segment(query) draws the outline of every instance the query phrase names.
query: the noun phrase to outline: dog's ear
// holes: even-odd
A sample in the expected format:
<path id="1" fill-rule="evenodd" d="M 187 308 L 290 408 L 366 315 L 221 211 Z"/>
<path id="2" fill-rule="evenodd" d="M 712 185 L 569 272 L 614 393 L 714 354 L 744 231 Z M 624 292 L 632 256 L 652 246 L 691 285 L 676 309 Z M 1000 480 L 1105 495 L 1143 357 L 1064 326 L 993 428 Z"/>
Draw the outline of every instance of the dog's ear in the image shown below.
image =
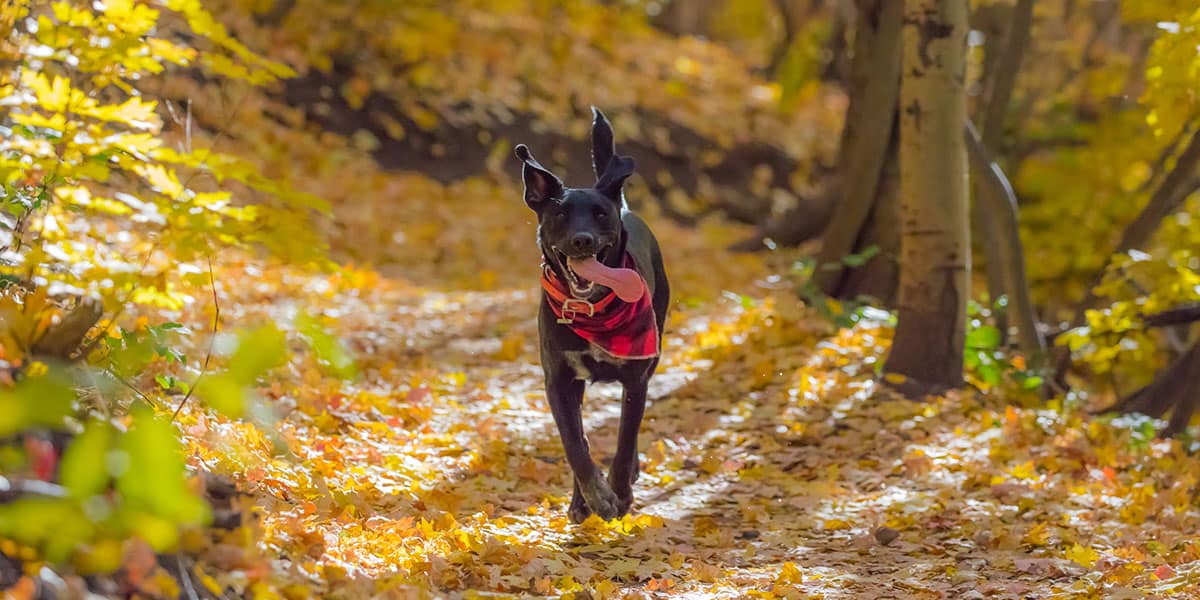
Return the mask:
<path id="1" fill-rule="evenodd" d="M 635 172 L 635 162 L 632 157 L 626 156 L 613 155 L 595 185 L 595 189 L 619 204 L 622 200 L 622 188 L 625 181 Z"/>
<path id="2" fill-rule="evenodd" d="M 516 156 L 523 161 L 522 173 L 525 187 L 524 194 L 525 203 L 532 209 L 538 211 L 544 202 L 549 199 L 563 197 L 564 187 L 562 181 L 539 163 L 524 144 L 518 144 L 514 149 Z"/>
<path id="3" fill-rule="evenodd" d="M 615 153 L 615 147 L 614 134 L 610 123 L 602 112 L 592 105 L 593 118 L 592 135 L 592 155 L 594 172 L 597 179 L 601 178 Z"/>

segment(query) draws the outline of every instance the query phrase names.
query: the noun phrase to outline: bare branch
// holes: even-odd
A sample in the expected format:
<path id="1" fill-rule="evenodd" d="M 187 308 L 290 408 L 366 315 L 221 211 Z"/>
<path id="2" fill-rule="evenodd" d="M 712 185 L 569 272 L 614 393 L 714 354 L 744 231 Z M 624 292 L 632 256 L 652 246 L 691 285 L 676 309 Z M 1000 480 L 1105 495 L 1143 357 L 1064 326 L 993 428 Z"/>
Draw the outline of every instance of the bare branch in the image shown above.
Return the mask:
<path id="1" fill-rule="evenodd" d="M 992 239 L 990 243 L 998 249 L 996 265 L 989 262 L 988 268 L 999 270 L 1008 293 L 1010 311 L 1015 317 L 1018 330 L 1019 347 L 1026 356 L 1036 362 L 1045 356 L 1046 344 L 1039 331 L 1025 270 L 1025 260 L 1018 227 L 1018 202 L 1010 182 L 981 140 L 972 123 L 968 120 L 965 124 L 964 131 L 970 163 L 979 178 L 980 192 L 979 214 L 986 216 L 989 226 L 980 228 Z"/>
<path id="2" fill-rule="evenodd" d="M 1147 328 L 1153 328 L 1171 326 L 1191 323 L 1196 321 L 1200 321 L 1200 303 L 1197 303 L 1168 310 L 1144 316 L 1142 320 L 1145 324 Z"/>
<path id="3" fill-rule="evenodd" d="M 186 404 L 205 375 L 208 371 L 214 348 L 215 341 L 219 328 L 221 310 L 215 286 L 215 278 L 212 265 L 211 256 L 208 256 L 208 263 L 214 312 L 213 321 L 206 354 L 201 371 L 173 413 L 171 419 L 172 423 Z"/>

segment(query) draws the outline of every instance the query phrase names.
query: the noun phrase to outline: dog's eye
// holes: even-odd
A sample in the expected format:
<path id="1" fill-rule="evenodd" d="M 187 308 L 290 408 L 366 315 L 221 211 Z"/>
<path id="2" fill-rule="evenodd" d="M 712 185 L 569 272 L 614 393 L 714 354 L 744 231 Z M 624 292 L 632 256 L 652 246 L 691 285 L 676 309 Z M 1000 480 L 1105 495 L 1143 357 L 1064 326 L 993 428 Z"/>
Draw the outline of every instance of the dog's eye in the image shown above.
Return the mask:
<path id="1" fill-rule="evenodd" d="M 596 220 L 601 223 L 605 223 L 608 221 L 609 217 L 608 213 L 602 210 L 597 210 L 594 214 Z"/>

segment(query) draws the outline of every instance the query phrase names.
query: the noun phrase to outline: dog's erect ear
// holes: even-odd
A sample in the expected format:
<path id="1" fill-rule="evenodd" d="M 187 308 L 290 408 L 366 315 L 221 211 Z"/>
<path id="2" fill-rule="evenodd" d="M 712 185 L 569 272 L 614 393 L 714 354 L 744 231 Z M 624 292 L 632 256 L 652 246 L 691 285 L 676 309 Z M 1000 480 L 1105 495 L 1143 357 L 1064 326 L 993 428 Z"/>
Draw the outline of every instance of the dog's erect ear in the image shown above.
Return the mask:
<path id="1" fill-rule="evenodd" d="M 605 115 L 593 105 L 592 148 L 593 169 L 597 179 L 601 178 L 615 153 L 614 135 L 611 125 Z"/>
<path id="2" fill-rule="evenodd" d="M 549 199 L 562 197 L 564 192 L 563 182 L 539 163 L 524 144 L 518 144 L 514 149 L 516 156 L 523 161 L 522 173 L 525 187 L 524 198 L 527 205 L 535 211 L 539 210 L 543 203 Z"/>
<path id="3" fill-rule="evenodd" d="M 596 184 L 595 189 L 611 199 L 619 203 L 622 201 L 622 185 L 634 173 L 635 163 L 633 157 L 613 155 Z"/>

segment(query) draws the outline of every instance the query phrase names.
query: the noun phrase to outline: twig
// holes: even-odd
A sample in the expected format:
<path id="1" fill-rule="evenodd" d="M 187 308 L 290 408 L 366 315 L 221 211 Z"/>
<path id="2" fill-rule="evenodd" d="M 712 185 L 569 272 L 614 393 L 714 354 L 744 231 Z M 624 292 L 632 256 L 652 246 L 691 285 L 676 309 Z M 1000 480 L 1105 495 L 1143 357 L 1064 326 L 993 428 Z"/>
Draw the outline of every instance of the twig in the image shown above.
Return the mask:
<path id="1" fill-rule="evenodd" d="M 200 600 L 189 573 L 190 567 L 185 567 L 181 554 L 177 551 L 175 556 L 181 579 L 185 591 L 189 600 Z"/>
<path id="2" fill-rule="evenodd" d="M 0 474 L 0 504 L 12 501 L 24 495 L 32 495 L 50 498 L 63 498 L 68 496 L 66 489 L 60 485 L 35 479 L 24 480 L 20 479 L 8 479 Z"/>
<path id="3" fill-rule="evenodd" d="M 188 401 L 203 378 L 208 371 L 214 348 L 215 339 L 218 332 L 221 312 L 217 292 L 215 286 L 215 278 L 210 254 L 207 258 L 214 311 L 213 323 L 206 355 L 200 372 L 175 410 L 171 418 L 172 423 L 176 419 L 181 410 Z"/>
<path id="4" fill-rule="evenodd" d="M 145 402 L 149 405 L 153 406 L 154 402 L 144 393 L 125 378 L 114 370 L 111 366 L 107 366 L 103 369 L 118 381 L 136 394 Z"/>

